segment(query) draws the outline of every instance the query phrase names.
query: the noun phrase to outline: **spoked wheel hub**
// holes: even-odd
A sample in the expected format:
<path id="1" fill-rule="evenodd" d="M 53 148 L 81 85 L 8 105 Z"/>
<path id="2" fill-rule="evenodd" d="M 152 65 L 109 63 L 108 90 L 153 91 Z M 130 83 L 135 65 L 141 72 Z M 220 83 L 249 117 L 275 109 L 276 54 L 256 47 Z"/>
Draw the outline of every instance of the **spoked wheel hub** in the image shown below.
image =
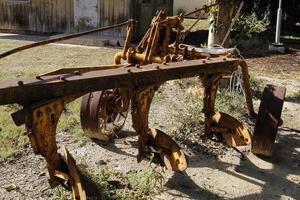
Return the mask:
<path id="1" fill-rule="evenodd" d="M 117 135 L 122 128 L 125 122 L 127 115 L 129 107 L 129 100 L 128 93 L 120 90 L 121 89 L 116 89 L 112 90 L 99 91 L 87 94 L 83 97 L 81 107 L 81 124 L 85 134 L 91 138 L 92 138 L 107 142 L 111 138 Z"/>

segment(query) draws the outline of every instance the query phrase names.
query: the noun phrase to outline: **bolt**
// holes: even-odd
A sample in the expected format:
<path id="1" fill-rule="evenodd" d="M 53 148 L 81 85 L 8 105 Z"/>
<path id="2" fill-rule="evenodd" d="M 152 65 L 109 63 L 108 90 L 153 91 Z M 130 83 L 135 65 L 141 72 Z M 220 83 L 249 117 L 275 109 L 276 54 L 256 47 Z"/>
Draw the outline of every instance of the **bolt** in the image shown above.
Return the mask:
<path id="1" fill-rule="evenodd" d="M 223 57 L 223 61 L 226 61 L 227 60 L 226 57 Z"/>
<path id="2" fill-rule="evenodd" d="M 64 80 L 65 82 L 66 78 L 64 76 L 60 76 L 59 78 L 60 80 Z"/>
<path id="3" fill-rule="evenodd" d="M 21 86 L 25 85 L 24 84 L 23 81 L 18 81 L 18 85 Z"/>
<path id="4" fill-rule="evenodd" d="M 81 75 L 81 73 L 77 70 L 73 72 L 75 73 L 73 74 L 77 75 Z"/>
<path id="5" fill-rule="evenodd" d="M 136 64 L 135 67 L 140 69 L 142 67 L 138 64 Z"/>
<path id="6" fill-rule="evenodd" d="M 128 73 L 132 73 L 131 69 L 128 69 L 127 71 Z"/>
<path id="7" fill-rule="evenodd" d="M 205 60 L 202 61 L 205 65 L 206 61 Z"/>
<path id="8" fill-rule="evenodd" d="M 36 79 L 41 79 L 41 76 L 38 75 L 37 77 L 36 75 Z"/>
<path id="9" fill-rule="evenodd" d="M 156 69 L 160 69 L 160 66 L 156 66 Z"/>

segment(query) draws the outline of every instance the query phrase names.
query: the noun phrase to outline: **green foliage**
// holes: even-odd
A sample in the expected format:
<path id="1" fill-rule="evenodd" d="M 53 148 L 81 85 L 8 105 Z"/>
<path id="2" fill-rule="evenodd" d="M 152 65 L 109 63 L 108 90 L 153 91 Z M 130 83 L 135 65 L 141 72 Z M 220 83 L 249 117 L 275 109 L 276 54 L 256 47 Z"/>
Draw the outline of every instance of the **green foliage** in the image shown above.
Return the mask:
<path id="1" fill-rule="evenodd" d="M 268 14 L 266 14 L 264 18 L 261 20 L 260 21 L 254 13 L 253 13 L 249 15 L 248 14 L 244 14 L 239 17 L 235 23 L 234 27 L 233 28 L 233 37 L 236 41 L 243 40 L 247 40 L 253 38 L 257 36 L 261 33 L 267 30 L 268 26 L 270 25 L 270 21 L 268 19 Z"/>
<path id="2" fill-rule="evenodd" d="M 88 176 L 93 183 L 101 190 L 101 199 L 114 199 L 113 196 L 112 190 L 114 190 L 114 186 L 109 183 L 110 180 L 114 179 L 117 174 L 114 170 L 107 168 L 109 167 L 105 165 L 101 165 L 100 168 L 94 171 L 93 174 L 89 175 Z M 97 195 L 99 195 L 98 193 Z"/>
<path id="3" fill-rule="evenodd" d="M 58 187 L 50 199 L 53 200 L 71 200 L 73 199 L 71 193 L 64 188 L 60 187 Z"/>
<path id="4" fill-rule="evenodd" d="M 180 111 L 176 117 L 176 119 L 181 123 L 180 127 L 174 134 L 177 136 L 184 136 L 193 133 L 199 132 L 203 130 L 204 124 L 204 114 L 202 113 L 203 105 L 203 97 L 199 95 L 195 94 L 187 94 L 185 100 L 185 109 Z M 234 117 L 239 120 L 244 120 L 245 113 L 247 112 L 245 98 L 240 94 L 236 93 L 232 93 L 225 89 L 223 89 L 218 91 L 215 104 L 215 110 L 223 112 L 228 114 Z"/>
<path id="5" fill-rule="evenodd" d="M 163 175 L 159 172 L 152 168 L 148 168 L 148 169 L 139 173 L 133 172 L 129 172 L 126 176 L 122 176 L 114 170 L 110 169 L 105 165 L 102 165 L 99 169 L 94 171 L 92 174 L 88 174 L 87 176 L 101 191 L 101 199 L 118 199 L 122 200 L 141 199 L 148 199 L 152 197 L 161 192 L 165 181 Z M 120 184 L 116 184 L 117 181 Z M 100 196 L 97 194 L 97 198 Z"/>
<path id="6" fill-rule="evenodd" d="M 186 135 L 187 135 L 203 129 L 204 116 L 202 112 L 203 106 L 203 101 L 201 96 L 194 94 L 187 94 L 185 98 L 185 104 L 186 106 L 184 110 L 180 110 L 177 115 L 176 118 L 180 123 L 181 124 L 179 128 L 175 134 Z"/>
<path id="7" fill-rule="evenodd" d="M 298 92 L 293 93 L 291 97 L 292 100 L 298 102 L 300 101 L 300 91 L 296 91 Z"/>
<path id="8" fill-rule="evenodd" d="M 264 84 L 262 80 L 258 79 L 253 76 L 250 76 L 250 84 L 252 91 L 252 93 L 253 97 L 260 98 L 261 98 L 262 93 L 264 88 Z"/>
<path id="9" fill-rule="evenodd" d="M 223 89 L 218 92 L 215 105 L 216 109 L 216 111 L 220 111 L 228 114 L 234 117 L 240 121 L 242 121 L 243 120 L 246 113 L 247 112 L 245 99 L 244 96 L 238 93 L 230 92 L 226 89 Z"/>
<path id="10" fill-rule="evenodd" d="M 83 131 L 81 127 L 80 118 L 80 108 L 81 98 L 80 98 L 75 101 L 69 104 L 65 110 L 63 111 L 62 115 L 58 124 L 57 132 L 67 132 L 73 134 L 80 140 L 83 142 L 85 138 L 83 134 Z"/>
<path id="11" fill-rule="evenodd" d="M 140 173 L 132 173 L 132 172 L 128 174 L 124 177 L 124 181 L 127 183 L 127 187 L 125 189 L 119 190 L 117 192 L 117 199 L 127 200 L 136 199 L 147 199 L 152 197 L 155 195 L 159 194 L 162 190 L 165 181 L 163 175 L 159 172 L 152 168 L 149 168 L 149 169 Z"/>

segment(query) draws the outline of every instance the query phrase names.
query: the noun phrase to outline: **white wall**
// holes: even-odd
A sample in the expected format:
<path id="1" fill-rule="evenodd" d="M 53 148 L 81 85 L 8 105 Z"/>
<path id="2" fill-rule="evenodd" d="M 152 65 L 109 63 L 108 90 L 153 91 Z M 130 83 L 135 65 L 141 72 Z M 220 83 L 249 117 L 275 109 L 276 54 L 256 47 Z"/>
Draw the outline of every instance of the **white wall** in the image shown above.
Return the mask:
<path id="1" fill-rule="evenodd" d="M 173 13 L 174 15 L 178 14 L 178 9 L 183 9 L 187 12 L 193 11 L 197 8 L 201 8 L 204 5 L 209 5 L 209 0 L 174 0 L 174 4 Z"/>
<path id="2" fill-rule="evenodd" d="M 92 27 L 96 27 L 98 24 L 98 7 L 97 9 L 98 4 L 98 0 L 75 0 L 74 2 L 75 12 L 74 14 L 75 26 Z"/>

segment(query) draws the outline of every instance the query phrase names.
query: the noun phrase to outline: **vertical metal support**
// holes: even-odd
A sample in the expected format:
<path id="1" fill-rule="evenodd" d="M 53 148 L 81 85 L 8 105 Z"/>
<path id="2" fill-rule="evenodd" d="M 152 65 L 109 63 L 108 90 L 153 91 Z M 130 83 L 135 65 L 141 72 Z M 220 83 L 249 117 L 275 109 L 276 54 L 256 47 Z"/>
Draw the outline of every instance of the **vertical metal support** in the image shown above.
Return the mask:
<path id="1" fill-rule="evenodd" d="M 30 120 L 25 124 L 29 132 L 29 138 L 33 148 L 34 152 L 43 156 L 46 160 L 49 173 L 50 177 L 49 183 L 53 188 L 59 184 L 59 180 L 55 176 L 55 171 L 61 170 L 62 166 L 62 161 L 57 151 L 56 138 L 56 130 L 58 121 L 63 110 L 65 105 L 63 100 L 56 100 L 58 101 L 49 102 L 44 104 L 40 106 L 35 106 L 30 109 Z"/>
<path id="2" fill-rule="evenodd" d="M 275 44 L 276 45 L 281 45 L 280 41 L 281 31 L 281 27 L 282 11 L 282 0 L 279 0 L 279 4 L 277 12 L 277 16 L 276 29 Z"/>
<path id="3" fill-rule="evenodd" d="M 248 68 L 247 63 L 243 60 L 242 60 L 241 64 L 243 81 L 244 85 L 245 95 L 247 106 L 250 116 L 255 117 L 256 115 L 256 113 L 254 111 L 252 97 L 251 87 L 250 84 Z"/>
<path id="4" fill-rule="evenodd" d="M 212 118 L 215 113 L 215 102 L 218 85 L 217 87 L 218 80 L 222 77 L 219 75 L 207 75 L 202 77 L 201 78 L 202 82 L 205 88 L 204 95 L 203 99 L 204 105 L 203 111 L 205 116 L 205 136 L 209 136 L 211 133 L 211 128 L 213 123 L 213 119 Z"/>
<path id="5" fill-rule="evenodd" d="M 149 87 L 143 88 L 133 91 L 132 100 L 132 119 L 133 127 L 138 134 L 138 139 L 139 145 L 138 150 L 139 150 L 137 158 L 138 162 L 151 155 L 151 149 L 148 149 L 147 147 L 149 143 L 149 132 L 148 119 L 150 107 L 155 91 L 159 88 L 156 86 L 151 86 Z"/>

